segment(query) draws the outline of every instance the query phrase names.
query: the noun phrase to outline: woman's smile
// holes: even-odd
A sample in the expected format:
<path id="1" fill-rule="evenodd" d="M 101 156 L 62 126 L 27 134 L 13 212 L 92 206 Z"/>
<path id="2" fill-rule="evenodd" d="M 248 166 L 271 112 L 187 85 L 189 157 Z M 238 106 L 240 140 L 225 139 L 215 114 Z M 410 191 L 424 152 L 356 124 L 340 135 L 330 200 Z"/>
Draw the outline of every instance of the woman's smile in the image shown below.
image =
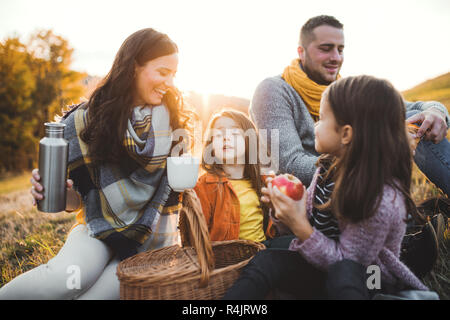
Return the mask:
<path id="1" fill-rule="evenodd" d="M 178 61 L 178 55 L 175 53 L 170 55 L 164 56 L 148 61 L 145 65 L 136 67 L 136 81 L 135 79 L 136 95 L 134 101 L 135 106 L 144 104 L 151 105 L 157 105 L 161 104 L 163 98 L 169 89 L 174 87 L 173 80 L 177 71 Z"/>

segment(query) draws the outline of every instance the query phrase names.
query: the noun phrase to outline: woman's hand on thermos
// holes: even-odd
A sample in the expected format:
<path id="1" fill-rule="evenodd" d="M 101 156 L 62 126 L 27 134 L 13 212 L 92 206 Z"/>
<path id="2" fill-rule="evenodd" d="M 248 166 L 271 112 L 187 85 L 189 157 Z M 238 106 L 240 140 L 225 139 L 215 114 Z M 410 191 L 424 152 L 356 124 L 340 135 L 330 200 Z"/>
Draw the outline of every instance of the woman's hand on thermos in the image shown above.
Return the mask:
<path id="1" fill-rule="evenodd" d="M 32 171 L 32 176 L 30 180 L 32 185 L 30 191 L 33 197 L 33 205 L 37 205 L 37 201 L 43 199 L 44 197 L 42 193 L 41 193 L 43 190 L 43 186 L 38 182 L 41 178 L 39 174 L 39 170 L 37 168 Z M 68 179 L 66 183 L 66 184 L 68 191 L 72 189 L 73 185 L 73 181 L 69 179 Z"/>
<path id="2" fill-rule="evenodd" d="M 32 186 L 30 190 L 31 193 L 33 197 L 33 205 L 37 205 L 37 201 L 43 199 L 43 195 L 39 192 L 43 191 L 43 187 L 36 181 L 40 181 L 39 169 L 34 169 L 32 172 L 32 176 L 30 180 Z"/>

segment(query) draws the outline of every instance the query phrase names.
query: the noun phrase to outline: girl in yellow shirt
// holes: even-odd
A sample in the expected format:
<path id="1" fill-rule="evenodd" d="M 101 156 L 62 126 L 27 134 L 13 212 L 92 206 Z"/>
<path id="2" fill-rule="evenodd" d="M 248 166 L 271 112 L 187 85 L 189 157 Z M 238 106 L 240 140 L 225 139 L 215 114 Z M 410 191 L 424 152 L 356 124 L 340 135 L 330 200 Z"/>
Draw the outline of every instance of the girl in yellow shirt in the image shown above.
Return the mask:
<path id="1" fill-rule="evenodd" d="M 208 126 L 208 134 L 203 152 L 202 168 L 207 172 L 200 177 L 195 190 L 201 202 L 204 215 L 207 222 L 211 240 L 216 241 L 242 239 L 264 242 L 268 247 L 273 247 L 274 239 L 277 234 L 269 215 L 269 208 L 260 202 L 262 184 L 261 167 L 258 151 L 259 144 L 258 133 L 254 124 L 244 113 L 232 110 L 225 110 L 213 115 Z M 288 248 L 290 241 L 287 240 L 277 246 Z"/>

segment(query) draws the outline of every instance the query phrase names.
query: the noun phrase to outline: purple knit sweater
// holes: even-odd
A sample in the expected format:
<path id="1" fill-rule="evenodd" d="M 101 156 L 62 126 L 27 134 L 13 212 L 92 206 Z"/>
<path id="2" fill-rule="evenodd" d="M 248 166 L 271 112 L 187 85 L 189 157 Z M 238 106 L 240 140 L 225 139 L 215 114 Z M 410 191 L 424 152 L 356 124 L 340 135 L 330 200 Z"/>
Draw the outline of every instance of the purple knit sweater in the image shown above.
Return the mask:
<path id="1" fill-rule="evenodd" d="M 370 265 L 379 265 L 383 280 L 389 283 L 396 283 L 396 279 L 407 285 L 420 290 L 429 290 L 399 259 L 401 243 L 406 229 L 406 224 L 404 220 L 406 216 L 406 209 L 403 195 L 386 184 L 380 205 L 374 216 L 359 223 L 347 223 L 343 221 L 339 221 L 340 236 L 339 243 L 327 237 L 315 229 L 311 236 L 303 242 L 296 238 L 291 242 L 289 249 L 300 253 L 308 262 L 322 270 L 327 270 L 330 265 L 343 259 L 349 259 L 357 262 L 366 267 Z M 317 170 L 311 184 L 308 189 L 306 206 L 308 217 L 312 211 L 315 187 L 316 187 L 319 170 Z M 280 229 L 284 229 L 277 220 Z"/>

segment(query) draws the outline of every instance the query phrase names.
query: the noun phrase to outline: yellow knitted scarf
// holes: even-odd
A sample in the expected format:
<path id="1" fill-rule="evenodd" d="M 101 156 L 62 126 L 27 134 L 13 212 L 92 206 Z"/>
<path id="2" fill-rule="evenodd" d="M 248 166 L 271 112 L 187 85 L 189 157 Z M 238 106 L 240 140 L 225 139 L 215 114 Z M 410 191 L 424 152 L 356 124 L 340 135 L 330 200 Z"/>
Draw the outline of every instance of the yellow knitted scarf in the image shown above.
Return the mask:
<path id="1" fill-rule="evenodd" d="M 293 60 L 291 64 L 285 68 L 283 73 L 282 78 L 295 89 L 302 98 L 306 105 L 311 115 L 316 122 L 319 116 L 320 104 L 321 97 L 323 92 L 327 87 L 326 85 L 320 85 L 315 82 L 308 77 L 305 72 L 301 69 L 300 64 L 300 59 L 298 58 Z"/>

